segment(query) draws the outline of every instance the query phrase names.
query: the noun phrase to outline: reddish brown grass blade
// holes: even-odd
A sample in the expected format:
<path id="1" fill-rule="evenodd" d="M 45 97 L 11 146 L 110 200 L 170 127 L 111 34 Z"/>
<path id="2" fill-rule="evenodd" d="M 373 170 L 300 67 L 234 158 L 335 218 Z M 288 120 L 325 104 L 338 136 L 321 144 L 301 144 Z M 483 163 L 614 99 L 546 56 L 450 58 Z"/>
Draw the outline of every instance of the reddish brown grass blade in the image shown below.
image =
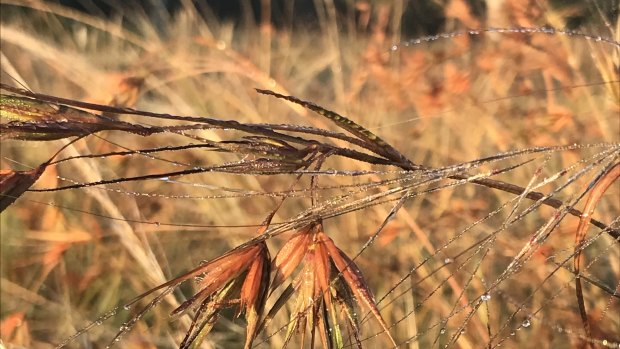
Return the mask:
<path id="1" fill-rule="evenodd" d="M 375 302 L 374 297 L 361 272 L 354 262 L 347 257 L 334 243 L 322 230 L 318 235 L 318 239 L 322 242 L 327 249 L 336 267 L 340 272 L 346 283 L 358 299 L 360 299 L 371 312 L 382 328 L 388 337 L 392 345 L 396 347 L 397 345 L 389 332 L 388 326 L 382 317 Z"/>
<path id="2" fill-rule="evenodd" d="M 283 281 L 287 279 L 299 265 L 305 255 L 312 235 L 309 233 L 310 227 L 307 227 L 297 232 L 292 238 L 288 240 L 275 257 L 273 263 L 275 274 L 274 278 L 271 284 L 271 292 L 281 285 Z"/>
<path id="3" fill-rule="evenodd" d="M 317 292 L 319 291 L 326 294 L 326 299 L 329 304 L 332 297 L 329 297 L 330 293 L 330 281 L 331 269 L 330 271 L 331 264 L 327 250 L 322 241 L 318 241 L 315 245 L 315 260 L 314 260 L 316 276 Z"/>
<path id="4" fill-rule="evenodd" d="M 246 260 L 249 265 L 250 258 L 246 258 L 248 253 L 253 252 L 252 248 L 256 245 L 249 245 L 242 248 L 234 249 L 219 257 L 195 268 L 186 273 L 166 282 L 143 293 L 137 296 L 125 305 L 127 307 L 132 305 L 147 296 L 161 289 L 171 286 L 175 287 L 184 282 L 192 278 L 210 273 L 218 269 L 217 276 L 221 277 L 223 273 L 230 269 L 231 263 L 236 263 L 234 259 L 237 258 Z M 209 282 L 213 282 L 215 278 L 212 274 L 210 279 L 203 279 L 202 284 L 205 287 Z M 230 259 L 232 254 L 235 254 L 235 258 Z"/>
<path id="5" fill-rule="evenodd" d="M 337 325 L 336 321 L 330 322 L 328 309 L 333 310 L 333 303 L 331 302 L 330 283 L 330 268 L 331 264 L 327 252 L 322 243 L 318 242 L 313 244 L 314 254 L 314 263 L 313 267 L 315 271 L 314 300 L 315 304 L 313 331 L 313 339 L 314 337 L 314 329 L 318 326 L 321 340 L 324 348 L 332 348 L 335 341 L 332 340 L 329 329 L 331 328 L 330 324 Z M 334 315 L 332 311 L 330 315 Z"/>
<path id="6" fill-rule="evenodd" d="M 269 252 L 264 242 L 260 242 L 261 249 L 257 257 L 250 267 L 241 289 L 240 298 L 241 303 L 240 308 L 245 308 L 245 317 L 247 322 L 246 333 L 246 339 L 244 348 L 248 349 L 252 347 L 253 342 L 258 332 L 263 311 L 269 288 L 271 265 Z"/>
<path id="7" fill-rule="evenodd" d="M 263 283 L 265 267 L 269 267 L 269 263 L 265 263 L 265 260 L 269 261 L 269 253 L 264 242 L 258 243 L 261 247 L 258 255 L 250 265 L 241 290 L 240 299 L 242 306 L 250 306 L 256 303 L 256 302 L 259 297 L 258 291 Z"/>
<path id="8" fill-rule="evenodd" d="M 581 263 L 583 259 L 581 247 L 585 239 L 592 215 L 593 214 L 597 204 L 603 195 L 611 185 L 614 182 L 620 177 L 620 163 L 617 163 L 606 172 L 598 181 L 591 191 L 588 197 L 575 234 L 575 244 L 574 271 L 575 275 L 579 275 Z M 588 338 L 591 338 L 591 330 L 586 311 L 581 280 L 578 276 L 575 280 L 576 284 L 576 295 L 583 326 Z M 592 342 L 588 345 L 592 348 Z"/>
<path id="9" fill-rule="evenodd" d="M 27 190 L 34 184 L 44 171 L 46 167 L 44 164 L 34 169 L 28 171 L 0 170 L 0 212 L 4 211 L 9 206 Z"/>

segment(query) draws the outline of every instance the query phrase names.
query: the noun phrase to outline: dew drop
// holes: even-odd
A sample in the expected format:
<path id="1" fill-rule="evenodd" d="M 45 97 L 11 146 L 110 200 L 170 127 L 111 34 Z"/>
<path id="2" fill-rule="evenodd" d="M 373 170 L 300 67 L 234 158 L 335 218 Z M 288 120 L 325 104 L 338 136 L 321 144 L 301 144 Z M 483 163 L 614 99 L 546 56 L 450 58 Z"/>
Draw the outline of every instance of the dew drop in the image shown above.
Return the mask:
<path id="1" fill-rule="evenodd" d="M 131 305 L 127 304 L 123 306 L 123 309 L 128 310 L 132 309 L 131 308 Z"/>
<path id="2" fill-rule="evenodd" d="M 445 258 L 444 261 L 445 264 L 450 264 L 454 262 L 455 261 L 451 258 Z"/>
<path id="3" fill-rule="evenodd" d="M 443 334 L 447 331 L 445 330 L 447 329 L 443 328 L 441 329 L 440 330 L 440 334 Z"/>
<path id="4" fill-rule="evenodd" d="M 527 319 L 523 321 L 522 326 L 526 328 L 530 326 L 531 324 L 530 320 L 528 319 Z"/>
<path id="5" fill-rule="evenodd" d="M 487 294 L 483 294 L 480 298 L 481 298 L 481 301 L 485 302 L 490 300 L 491 299 L 491 295 Z"/>
<path id="6" fill-rule="evenodd" d="M 398 46 L 396 45 L 394 45 L 391 47 L 391 51 L 397 51 L 398 50 Z"/>

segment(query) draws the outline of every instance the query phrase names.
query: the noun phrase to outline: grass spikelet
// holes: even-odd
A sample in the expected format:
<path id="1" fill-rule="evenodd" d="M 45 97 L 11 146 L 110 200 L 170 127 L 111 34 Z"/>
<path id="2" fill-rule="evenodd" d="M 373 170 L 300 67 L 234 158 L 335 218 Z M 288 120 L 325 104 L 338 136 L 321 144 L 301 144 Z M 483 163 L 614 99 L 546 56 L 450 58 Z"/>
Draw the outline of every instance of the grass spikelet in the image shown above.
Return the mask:
<path id="1" fill-rule="evenodd" d="M 334 122 L 338 126 L 348 131 L 352 134 L 358 137 L 365 142 L 366 147 L 376 153 L 389 159 L 410 167 L 416 167 L 405 157 L 388 143 L 370 131 L 346 117 L 310 102 L 299 99 L 293 96 L 286 96 L 269 90 L 257 89 L 259 93 L 273 96 L 299 104 Z"/>

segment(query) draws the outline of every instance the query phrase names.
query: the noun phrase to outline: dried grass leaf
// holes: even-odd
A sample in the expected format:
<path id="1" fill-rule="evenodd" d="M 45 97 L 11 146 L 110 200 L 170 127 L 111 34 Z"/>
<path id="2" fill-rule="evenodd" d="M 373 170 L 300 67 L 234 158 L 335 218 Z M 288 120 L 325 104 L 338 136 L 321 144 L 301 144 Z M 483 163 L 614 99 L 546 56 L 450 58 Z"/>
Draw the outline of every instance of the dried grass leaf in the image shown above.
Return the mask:
<path id="1" fill-rule="evenodd" d="M 620 163 L 616 163 L 613 167 L 609 168 L 603 176 L 599 178 L 595 185 L 592 189 L 588 197 L 575 234 L 575 242 L 574 271 L 575 275 L 579 275 L 580 271 L 580 266 L 583 259 L 581 247 L 585 239 L 592 215 L 600 199 L 607 190 L 620 176 Z M 586 334 L 588 338 L 592 338 L 591 328 L 589 323 L 584 300 L 581 280 L 578 276 L 575 280 L 576 285 L 576 295 L 583 326 Z"/>
<path id="2" fill-rule="evenodd" d="M 46 167 L 46 164 L 38 166 L 38 167 L 28 171 L 17 171 L 6 169 L 0 170 L 0 212 L 4 211 L 9 206 L 35 183 L 44 171 Z"/>

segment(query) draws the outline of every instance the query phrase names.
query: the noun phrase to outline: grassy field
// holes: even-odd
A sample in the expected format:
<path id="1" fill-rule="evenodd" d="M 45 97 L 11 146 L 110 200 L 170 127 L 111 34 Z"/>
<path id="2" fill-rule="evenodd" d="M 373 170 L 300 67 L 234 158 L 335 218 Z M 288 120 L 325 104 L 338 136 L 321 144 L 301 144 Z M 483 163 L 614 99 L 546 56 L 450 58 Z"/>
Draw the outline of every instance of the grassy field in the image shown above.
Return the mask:
<path id="1" fill-rule="evenodd" d="M 475 14 L 465 1 L 453 0 L 439 7 L 445 18 L 443 33 L 462 33 L 414 40 L 402 34 L 403 13 L 411 9 L 407 1 L 347 2 L 350 11 L 339 15 L 332 0 L 316 1 L 318 20 L 311 29 L 291 24 L 276 28 L 265 21 L 223 22 L 188 5 L 158 22 L 140 11 L 124 18 L 92 16 L 63 6 L 36 1 L 1 0 L 1 83 L 71 100 L 58 103 L 38 95 L 36 101 L 64 118 L 80 100 L 92 104 L 87 117 L 112 127 L 95 132 L 79 128 L 66 136 L 15 130 L 7 100 L 17 90 L 3 89 L 1 169 L 27 172 L 50 159 L 64 160 L 48 166 L 32 187 L 1 213 L 1 345 L 7 348 L 53 348 L 62 343 L 71 348 L 173 348 L 191 344 L 201 348 L 284 347 L 447 348 L 580 348 L 620 348 L 620 186 L 618 181 L 620 150 L 620 21 L 600 1 L 555 8 L 546 1 L 506 1 L 488 8 L 485 17 Z M 344 116 L 364 128 L 315 113 L 303 105 L 255 90 L 263 89 L 309 101 Z M 464 28 L 563 28 L 575 14 L 585 14 L 575 31 L 505 30 L 466 32 Z M 117 129 L 128 124 L 156 130 L 146 135 Z M 95 105 L 105 105 L 151 112 L 127 114 Z M 177 280 L 139 300 L 129 305 L 130 300 L 171 280 Z M 229 122 L 177 118 L 173 116 L 206 117 Z M 188 305 L 186 312 L 170 316 L 182 303 Z M 72 335 L 88 325 L 88 330 L 73 339 Z M 8 184 L 1 177 L 4 198 Z M 188 333 L 198 339 L 183 341 Z"/>

